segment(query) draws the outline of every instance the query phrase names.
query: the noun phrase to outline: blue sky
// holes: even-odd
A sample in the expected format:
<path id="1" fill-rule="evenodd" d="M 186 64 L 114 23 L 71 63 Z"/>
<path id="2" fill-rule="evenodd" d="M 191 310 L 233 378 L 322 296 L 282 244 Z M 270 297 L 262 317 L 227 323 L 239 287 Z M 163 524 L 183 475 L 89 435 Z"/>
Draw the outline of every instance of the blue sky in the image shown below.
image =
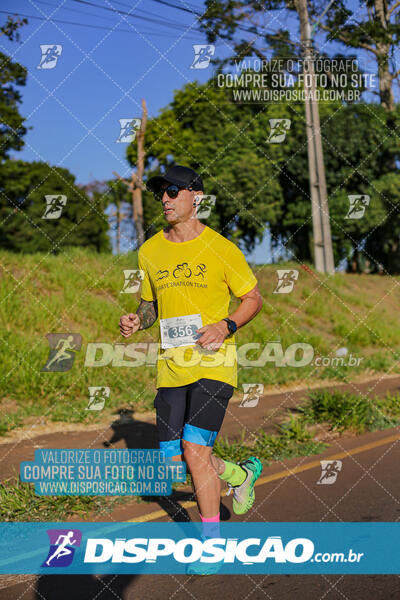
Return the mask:
<path id="1" fill-rule="evenodd" d="M 29 24 L 20 29 L 21 43 L 9 42 L 3 35 L 0 39 L 0 49 L 28 68 L 27 85 L 21 89 L 23 100 L 20 111 L 32 128 L 25 137 L 25 146 L 22 151 L 13 153 L 12 157 L 29 161 L 38 160 L 69 169 L 80 183 L 111 178 L 114 170 L 126 177 L 131 171 L 125 158 L 126 144 L 116 143 L 119 133 L 119 119 L 141 117 L 141 98 L 146 98 L 150 119 L 172 100 L 174 90 L 195 79 L 203 83 L 211 76 L 211 68 L 198 70 L 190 69 L 193 58 L 193 44 L 206 44 L 205 36 L 198 31 L 195 16 L 153 0 L 117 2 L 113 0 L 89 0 L 85 3 L 71 0 L 3 0 L 0 10 L 28 16 Z M 63 50 L 54 69 L 37 69 L 41 56 L 40 44 L 60 44 Z M 283 13 L 276 11 L 265 16 L 265 24 L 269 31 L 287 26 Z M 202 0 L 168 0 L 188 9 L 202 10 Z M 223 42 L 216 44 L 215 56 L 224 57 L 231 49 Z M 264 260 L 267 245 L 263 244 L 252 258 L 257 261 Z M 298 23 L 294 20 L 288 25 L 293 32 L 293 38 L 298 39 Z M 130 16 L 118 14 L 102 7 L 129 12 Z M 0 13 L 1 22 L 5 22 L 6 14 Z M 65 20 L 81 24 L 66 24 Z"/>
<path id="2" fill-rule="evenodd" d="M 33 128 L 26 136 L 24 149 L 12 156 L 27 160 L 45 160 L 68 169 L 75 174 L 78 183 L 85 183 L 94 178 L 101 179 L 111 178 L 113 169 L 127 176 L 130 169 L 125 158 L 126 144 L 115 143 L 119 133 L 119 119 L 139 117 L 141 113 L 141 99 L 146 98 L 150 118 L 157 115 L 160 109 L 171 101 L 174 90 L 192 80 L 207 81 L 211 69 L 191 70 L 194 43 L 206 43 L 205 37 L 196 30 L 196 19 L 191 15 L 149 0 L 130 4 L 139 6 L 132 14 L 166 21 L 170 20 L 183 25 L 182 30 L 108 12 L 99 8 L 68 0 L 31 1 L 7 0 L 2 3 L 2 8 L 29 15 L 101 26 L 107 30 L 32 19 L 21 30 L 21 43 L 11 43 L 1 38 L 1 49 L 13 55 L 16 60 L 28 68 L 27 85 L 21 89 L 23 101 L 20 111 Z M 54 69 L 37 69 L 41 55 L 40 44 L 62 44 L 62 53 Z M 94 0 L 94 4 L 129 12 L 128 4 Z M 216 53 L 223 48 L 217 45 Z"/>
<path id="3" fill-rule="evenodd" d="M 32 128 L 25 137 L 25 146 L 22 151 L 13 153 L 13 157 L 29 161 L 40 160 L 68 168 L 76 177 L 78 183 L 111 178 L 114 170 L 126 178 L 131 170 L 125 158 L 126 144 L 116 143 L 119 133 L 119 119 L 137 117 L 141 114 L 141 99 L 146 98 L 150 119 L 172 100 L 174 90 L 195 79 L 202 82 L 209 78 L 211 68 L 200 70 L 189 69 L 193 59 L 193 44 L 206 42 L 205 36 L 197 30 L 196 18 L 191 14 L 148 0 L 131 4 L 94 0 L 94 4 L 129 12 L 129 6 L 138 6 L 131 14 L 175 24 L 164 25 L 114 13 L 70 0 L 28 1 L 15 0 L 2 3 L 2 10 L 48 19 L 52 18 L 53 22 L 30 18 L 29 23 L 21 29 L 21 43 L 11 43 L 1 37 L 1 50 L 11 55 L 28 69 L 27 85 L 21 89 L 23 100 L 20 111 Z M 62 44 L 62 52 L 55 69 L 37 69 L 41 56 L 40 44 Z M 266 246 L 264 243 L 250 258 L 257 261 L 266 261 Z M 57 20 L 82 23 L 107 28 L 99 29 L 63 23 Z M 230 50 L 224 44 L 216 44 L 216 54 L 221 56 Z M 200 10 L 202 3 L 198 1 L 194 5 Z"/>

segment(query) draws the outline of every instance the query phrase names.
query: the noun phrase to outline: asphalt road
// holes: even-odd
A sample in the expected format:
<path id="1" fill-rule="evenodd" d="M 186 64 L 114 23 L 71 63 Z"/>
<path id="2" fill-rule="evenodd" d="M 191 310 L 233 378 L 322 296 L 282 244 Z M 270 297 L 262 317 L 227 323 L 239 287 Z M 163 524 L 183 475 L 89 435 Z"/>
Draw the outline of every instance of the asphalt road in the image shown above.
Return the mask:
<path id="1" fill-rule="evenodd" d="M 331 447 L 322 455 L 284 461 L 264 470 L 256 489 L 256 502 L 254 508 L 241 519 L 230 513 L 232 497 L 222 498 L 224 518 L 232 520 L 253 521 L 397 521 L 400 517 L 400 427 L 363 436 L 333 440 Z M 363 576 L 234 575 L 199 577 L 182 575 L 128 576 L 63 576 L 54 575 L 39 578 L 31 577 L 12 586 L 10 580 L 1 579 L 0 600 L 188 600 L 213 600 L 222 598 L 250 600 L 385 600 L 400 598 L 400 576 Z M 321 472 L 319 460 L 330 457 L 342 459 L 342 469 L 334 485 L 317 485 Z M 157 505 L 139 505 L 141 515 L 130 514 L 120 515 L 120 519 L 163 521 L 168 520 Z M 191 519 L 198 520 L 195 507 L 190 503 L 185 507 Z"/>

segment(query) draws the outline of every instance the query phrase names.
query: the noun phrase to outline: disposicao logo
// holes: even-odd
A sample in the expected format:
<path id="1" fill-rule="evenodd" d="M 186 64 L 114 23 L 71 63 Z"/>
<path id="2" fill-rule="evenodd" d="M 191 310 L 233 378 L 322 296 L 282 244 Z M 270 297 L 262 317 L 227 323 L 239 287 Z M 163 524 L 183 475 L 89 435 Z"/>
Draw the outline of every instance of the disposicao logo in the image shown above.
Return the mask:
<path id="1" fill-rule="evenodd" d="M 268 558 L 272 559 L 277 563 L 302 563 L 310 560 L 314 552 L 314 545 L 312 541 L 306 538 L 294 538 L 284 545 L 280 536 L 270 536 L 264 542 L 259 538 L 248 538 L 238 542 L 238 539 L 212 538 L 204 541 L 194 538 L 187 538 L 177 541 L 167 538 L 119 538 L 114 541 L 106 538 L 91 538 L 87 540 L 84 563 L 104 563 L 110 560 L 114 563 L 156 563 L 158 558 L 170 556 L 180 563 L 189 563 L 200 560 L 201 562 L 212 563 L 223 561 L 225 563 L 232 563 L 236 560 L 245 564 L 264 563 Z M 246 553 L 253 546 L 253 553 Z M 254 549 L 259 551 L 256 555 Z"/>
<path id="2" fill-rule="evenodd" d="M 81 545 L 82 534 L 80 530 L 56 529 L 46 530 L 49 537 L 50 545 L 48 555 L 41 567 L 65 567 L 71 565 L 75 552 L 75 548 Z"/>

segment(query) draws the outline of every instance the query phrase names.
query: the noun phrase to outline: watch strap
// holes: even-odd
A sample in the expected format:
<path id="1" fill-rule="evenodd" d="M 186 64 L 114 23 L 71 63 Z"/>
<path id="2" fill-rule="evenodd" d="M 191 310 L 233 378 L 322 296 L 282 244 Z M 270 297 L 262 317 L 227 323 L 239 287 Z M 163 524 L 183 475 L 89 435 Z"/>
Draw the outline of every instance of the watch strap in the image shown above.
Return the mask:
<path id="1" fill-rule="evenodd" d="M 227 322 L 228 326 L 228 329 L 229 333 L 228 337 L 232 336 L 235 332 L 231 332 L 230 325 L 231 321 L 233 323 L 235 322 L 228 318 L 224 318 L 223 320 Z M 235 331 L 237 330 L 237 326 L 236 326 L 236 330 Z M 236 323 L 234 324 L 236 325 Z"/>

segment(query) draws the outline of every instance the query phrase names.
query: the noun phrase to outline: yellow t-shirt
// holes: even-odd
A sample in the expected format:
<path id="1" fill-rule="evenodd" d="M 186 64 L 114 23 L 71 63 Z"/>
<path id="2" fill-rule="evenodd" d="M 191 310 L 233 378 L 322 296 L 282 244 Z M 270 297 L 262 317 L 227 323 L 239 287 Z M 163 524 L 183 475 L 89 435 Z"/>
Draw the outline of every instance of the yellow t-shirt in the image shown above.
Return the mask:
<path id="1" fill-rule="evenodd" d="M 206 225 L 199 235 L 192 240 L 180 243 L 172 242 L 166 239 L 162 230 L 145 242 L 140 248 L 138 258 L 139 268 L 144 271 L 141 294 L 142 299 L 146 301 L 157 300 L 159 320 L 187 315 L 201 314 L 202 326 L 218 322 L 229 315 L 230 291 L 238 298 L 256 287 L 257 281 L 243 254 L 237 246 Z M 175 387 L 190 384 L 202 378 L 207 378 L 225 382 L 237 388 L 237 368 L 235 336 L 227 338 L 218 351 L 205 350 L 198 345 L 185 346 L 176 348 L 159 349 L 156 387 Z"/>

